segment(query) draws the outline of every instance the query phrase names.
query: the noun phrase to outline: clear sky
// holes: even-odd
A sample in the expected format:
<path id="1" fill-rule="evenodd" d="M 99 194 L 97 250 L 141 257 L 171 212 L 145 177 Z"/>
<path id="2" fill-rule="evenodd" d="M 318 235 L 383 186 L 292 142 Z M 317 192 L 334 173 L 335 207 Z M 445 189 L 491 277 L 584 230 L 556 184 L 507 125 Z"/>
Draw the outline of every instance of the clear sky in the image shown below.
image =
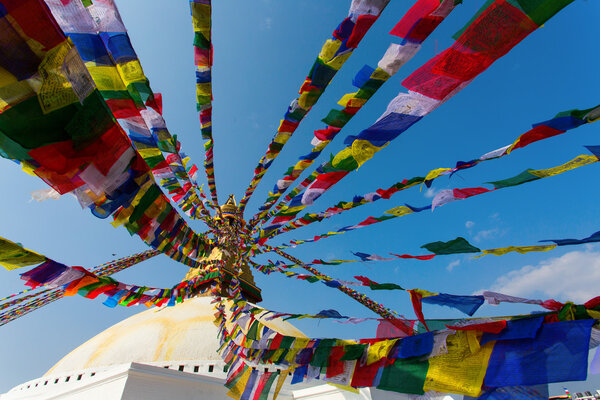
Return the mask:
<path id="1" fill-rule="evenodd" d="M 483 73 L 471 85 L 398 138 L 357 171 L 350 175 L 306 211 L 321 211 L 338 202 L 441 167 L 449 167 L 509 144 L 535 124 L 571 108 L 588 108 L 599 104 L 597 75 L 600 2 L 590 0 L 576 0 Z M 230 0 L 213 4 L 213 66 L 215 165 L 218 190 L 222 201 L 232 192 L 239 201 L 289 102 L 293 99 L 324 42 L 347 13 L 349 0 L 254 1 Z M 351 251 L 381 254 L 394 253 L 425 254 L 421 244 L 463 236 L 479 248 L 537 244 L 538 239 L 583 238 L 600 230 L 597 201 L 600 191 L 595 183 L 599 168 L 597 163 L 557 176 L 446 205 L 432 212 L 415 214 L 291 249 L 290 253 L 308 262 L 314 258 L 352 258 Z M 483 289 L 495 289 L 525 297 L 583 301 L 600 294 L 600 246 L 578 246 L 538 254 L 489 256 L 474 260 L 467 256 L 441 256 L 431 261 L 404 260 L 320 267 L 326 273 L 346 281 L 359 274 L 380 282 L 395 282 L 404 287 L 456 294 L 471 294 Z M 95 218 L 71 196 L 39 203 L 30 200 L 31 191 L 47 187 L 41 180 L 24 174 L 15 163 L 0 159 L 0 235 L 66 264 L 90 267 L 146 249 L 145 244 L 122 229 L 114 229 L 108 221 Z M 203 152 L 196 110 L 191 18 L 187 1 L 123 0 L 117 3 L 153 90 L 163 93 L 165 117 L 171 133 L 177 134 L 185 152 L 201 167 Z M 0 392 L 41 375 L 69 351 L 101 331 L 143 308 L 106 308 L 100 301 L 74 297 L 63 299 L 0 328 Z M 597 124 L 591 124 L 457 174 L 436 180 L 431 190 L 413 188 L 392 197 L 276 238 L 273 244 L 335 230 L 404 203 L 424 207 L 440 189 L 470 187 L 514 176 L 527 168 L 540 169 L 559 165 L 587 152 L 582 145 L 599 145 Z M 394 1 L 389 5 L 266 174 L 248 206 L 246 216 L 252 216 L 282 173 L 309 149 L 313 130 L 325 127 L 320 121 L 344 94 L 355 91 L 350 82 L 364 64 L 374 66 L 395 37 L 387 34 L 413 2 Z M 415 58 L 383 86 L 318 159 L 319 163 L 342 148 L 343 136 L 355 134 L 374 122 L 397 93 L 407 91 L 399 84 L 415 69 L 454 42 L 451 38 L 484 2 L 480 0 L 465 0 L 425 43 Z M 314 313 L 330 307 L 350 316 L 371 317 L 375 315 L 337 290 L 274 274 L 267 277 L 257 273 L 255 279 L 263 291 L 263 307 L 287 312 Z M 183 277 L 187 269 L 162 255 L 114 276 L 123 282 L 169 288 Z M 329 321 L 302 320 L 294 323 L 312 337 L 374 337 L 376 325 L 369 322 L 350 327 Z M 408 293 L 395 291 L 383 293 L 363 291 L 374 299 L 412 319 L 413 315 Z M 25 289 L 17 271 L 0 271 L 0 297 Z M 482 307 L 477 315 L 516 315 L 535 310 L 517 306 Z M 460 317 L 449 309 L 425 305 L 426 318 Z M 593 380 L 585 384 L 568 384 L 572 392 L 600 388 Z M 553 385 L 552 392 L 561 392 L 561 385 Z M 201 222 L 193 226 L 203 231 Z"/>

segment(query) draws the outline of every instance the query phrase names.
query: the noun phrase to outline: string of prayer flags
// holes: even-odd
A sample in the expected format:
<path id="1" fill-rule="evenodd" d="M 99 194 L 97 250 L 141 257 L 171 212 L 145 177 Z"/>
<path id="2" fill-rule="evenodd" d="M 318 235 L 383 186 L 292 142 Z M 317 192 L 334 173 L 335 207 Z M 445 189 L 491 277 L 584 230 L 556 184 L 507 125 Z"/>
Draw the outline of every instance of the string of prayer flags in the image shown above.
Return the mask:
<path id="1" fill-rule="evenodd" d="M 451 329 L 437 330 L 403 337 L 350 340 L 305 338 L 284 335 L 265 326 L 260 322 L 259 315 L 264 315 L 259 308 L 246 305 L 232 308 L 220 323 L 224 359 L 240 358 L 228 379 L 227 387 L 232 388 L 245 376 L 249 378 L 247 365 L 269 364 L 294 370 L 292 381 L 297 383 L 318 377 L 328 382 L 345 383 L 355 388 L 369 386 L 385 390 L 420 395 L 435 392 L 452 393 L 475 397 L 486 395 L 497 387 L 544 384 L 569 379 L 585 380 L 587 369 L 587 353 L 594 344 L 590 340 L 593 320 L 587 313 L 564 315 L 570 319 L 560 319 L 561 313 L 557 311 L 542 317 L 533 315 L 486 320 L 468 319 L 454 322 L 444 321 Z M 590 301 L 582 309 L 592 311 Z M 261 338 L 250 332 L 262 332 Z M 244 388 L 238 387 L 237 391 L 243 394 Z M 554 366 L 557 370 L 546 374 Z"/>
<path id="2" fill-rule="evenodd" d="M 317 102 L 335 75 L 352 54 L 354 50 L 388 4 L 389 0 L 368 1 L 364 0 L 353 0 L 350 7 L 349 16 L 342 21 L 333 33 L 332 38 L 327 40 L 321 50 L 307 77 L 299 90 L 300 96 L 291 102 L 280 125 L 265 154 L 261 159 L 255 169 L 253 177 L 240 203 L 239 209 L 242 214 L 246 205 L 264 174 L 307 114 Z"/>
<path id="3" fill-rule="evenodd" d="M 424 261 L 433 259 L 435 256 L 442 255 L 477 253 L 482 253 L 472 258 L 479 258 L 485 255 L 492 255 L 501 256 L 514 251 L 523 254 L 534 252 L 549 251 L 561 246 L 576 245 L 591 243 L 600 241 L 600 234 L 597 232 L 584 239 L 564 239 L 542 240 L 541 242 L 551 241 L 557 244 L 552 245 L 512 246 L 482 250 L 470 244 L 466 239 L 459 237 L 446 242 L 438 241 L 426 244 L 420 247 L 430 251 L 434 254 L 426 255 L 414 255 L 389 253 L 392 257 L 383 257 L 375 254 L 371 254 L 360 252 L 353 252 L 362 262 L 379 261 L 390 261 L 398 259 L 415 259 Z M 256 268 L 267 274 L 273 271 L 280 271 L 292 277 L 297 274 L 286 270 L 293 267 L 297 267 L 300 265 L 287 265 L 278 263 L 261 266 L 256 265 Z M 343 263 L 354 263 L 359 261 L 353 260 L 343 260 L 339 259 L 329 260 L 323 260 L 317 259 L 308 265 L 339 265 Z M 294 243 L 294 245 L 304 243 L 299 241 Z"/>
<path id="4" fill-rule="evenodd" d="M 362 276 L 355 276 L 355 279 L 361 281 L 364 286 L 368 286 L 371 290 L 405 290 L 400 286 L 396 284 L 392 283 L 385 283 L 381 284 L 374 281 L 366 277 Z"/>
<path id="5" fill-rule="evenodd" d="M 58 28 L 56 21 L 45 6 L 41 8 L 37 0 L 31 0 L 18 6 L 32 4 L 27 17 L 35 16 L 41 28 L 37 42 L 46 43 L 44 37 L 52 38 L 43 60 L 36 56 L 27 62 L 37 63 L 38 70 L 30 72 L 41 81 L 40 92 L 27 92 L 26 98 L 11 104 L 0 114 L 0 128 L 3 140 L 0 146 L 9 157 L 20 162 L 23 167 L 38 176 L 60 193 L 73 192 L 84 207 L 90 207 L 95 216 L 103 218 L 113 215 L 115 226 L 124 225 L 131 234 L 138 234 L 149 246 L 189 265 L 196 265 L 195 256 L 202 255 L 210 248 L 204 237 L 194 232 L 174 209 L 154 181 L 148 165 L 133 148 L 131 142 L 114 117 L 101 94 L 89 76 L 77 51 Z M 8 23 L 17 34 L 11 36 L 13 43 L 28 43 L 22 24 L 28 23 L 21 14 L 14 18 L 10 13 Z M 44 91 L 45 85 L 58 85 L 57 91 Z M 70 68 L 62 68 L 65 62 Z M 45 98 L 40 103 L 40 95 Z"/>
<path id="6" fill-rule="evenodd" d="M 74 44 L 81 57 L 88 72 L 114 117 L 124 126 L 134 147 L 150 168 L 157 181 L 172 196 L 172 200 L 192 218 L 198 218 L 200 213 L 205 217 L 209 214 L 193 189 L 196 185 L 192 181 L 186 170 L 185 165 L 188 160 L 184 153 L 180 153 L 180 143 L 170 133 L 162 116 L 162 95 L 153 93 L 121 20 L 119 13 L 113 2 L 103 3 L 104 12 L 96 15 L 96 7 L 78 2 L 65 3 L 57 0 L 52 0 L 47 2 L 52 13 L 67 36 Z M 71 22 L 75 14 L 81 23 L 75 25 Z"/>
<path id="7" fill-rule="evenodd" d="M 214 170 L 214 141 L 212 133 L 212 73 L 213 51 L 211 32 L 212 23 L 211 18 L 212 5 L 210 0 L 191 0 L 190 3 L 194 32 L 194 59 L 196 67 L 196 98 L 200 121 L 202 138 L 206 141 L 204 145 L 205 153 L 205 164 L 204 162 L 206 176 L 213 203 L 215 206 L 219 204 L 217 194 Z"/>
<path id="8" fill-rule="evenodd" d="M 348 146 L 336 154 L 331 160 L 318 168 L 316 179 L 291 201 L 302 204 L 296 208 L 295 216 L 347 175 L 358 168 L 410 127 L 464 88 L 493 63 L 508 52 L 539 26 L 529 19 L 523 11 L 504 0 L 493 0 L 487 7 L 468 27 L 458 38 L 454 45 L 433 58 L 406 78 L 402 84 L 408 89 L 408 93 L 402 93 L 390 102 L 388 109 L 375 124 L 355 136 L 348 137 L 344 143 Z M 564 4 L 556 5 L 548 5 L 557 11 L 563 8 Z M 265 231 L 272 231 L 280 226 L 274 225 L 265 227 Z"/>
<path id="9" fill-rule="evenodd" d="M 398 182 L 386 189 L 378 189 L 374 192 L 354 196 L 352 202 L 340 202 L 323 212 L 306 214 L 302 217 L 288 222 L 288 224 L 277 229 L 271 236 L 275 236 L 331 217 L 351 209 L 383 199 L 389 199 L 392 195 L 421 183 L 425 183 L 429 188 L 435 178 L 447 175 L 452 176 L 456 171 L 472 168 L 482 162 L 499 158 L 509 154 L 515 149 L 522 148 L 535 142 L 556 135 L 540 135 L 540 129 L 552 126 L 559 126 L 565 129 L 572 129 L 595 121 L 594 114 L 600 110 L 600 106 L 584 110 L 571 110 L 558 113 L 553 119 L 533 125 L 533 129 L 520 136 L 513 144 L 487 153 L 476 159 L 465 162 L 459 160 L 454 168 L 438 168 L 427 173 L 424 177 L 420 176 Z M 600 151 L 594 152 L 594 146 L 586 146 L 590 152 L 596 156 L 600 155 Z M 283 207 L 283 202 L 268 215 L 282 215 L 275 212 Z M 561 121 L 565 118 L 566 114 L 571 122 L 567 125 Z M 453 198 L 461 198 L 460 193 Z M 567 131 L 557 131 L 562 134 Z M 285 200 L 290 201 L 291 197 Z"/>
<path id="10" fill-rule="evenodd" d="M 600 242 L 600 231 L 594 233 L 588 237 L 581 239 L 560 239 L 542 240 L 539 242 L 554 242 L 558 246 L 577 245 L 591 243 Z M 554 247 L 553 245 L 549 247 Z"/>
<path id="11" fill-rule="evenodd" d="M 358 224 L 344 227 L 335 231 L 315 236 L 311 239 L 298 241 L 299 240 L 291 241 L 290 244 L 279 246 L 276 248 L 284 248 L 294 246 L 305 243 L 314 242 L 327 237 L 333 236 L 368 226 L 391 219 L 400 217 L 417 212 L 421 212 L 439 207 L 454 201 L 463 200 L 475 196 L 491 192 L 495 190 L 501 189 L 552 176 L 566 172 L 570 170 L 594 163 L 599 161 L 598 157 L 594 155 L 581 155 L 563 165 L 543 170 L 529 170 L 515 178 L 511 178 L 500 181 L 490 182 L 495 188 L 491 190 L 479 187 L 448 190 L 441 191 L 432 199 L 432 204 L 424 207 L 413 207 L 409 205 L 401 206 L 388 210 L 381 217 L 369 217 Z M 279 233 L 285 231 L 277 229 L 269 231 L 261 230 L 257 244 L 262 245 L 268 240 Z M 523 251 L 543 251 L 542 247 L 527 249 L 520 249 Z M 479 249 L 470 252 L 480 252 Z M 273 223 L 278 222 L 275 219 Z M 458 243 L 452 245 L 458 245 Z"/>
<path id="12" fill-rule="evenodd" d="M 498 304 L 492 292 L 486 292 L 482 295 L 455 295 L 443 293 L 435 293 L 421 289 L 413 289 L 407 290 L 394 283 L 378 283 L 367 277 L 361 276 L 354 276 L 363 286 L 367 286 L 372 290 L 405 290 L 409 292 L 415 313 L 418 319 L 427 328 L 422 310 L 422 303 L 432 304 L 454 308 L 470 316 L 474 314 L 486 300 L 490 299 L 491 304 Z M 348 318 L 343 316 L 334 310 L 325 310 L 315 316 L 298 314 L 275 313 L 273 317 L 290 316 L 290 318 L 319 318 L 320 315 L 324 317 L 333 318 Z M 308 281 L 312 283 L 320 281 L 331 287 L 336 287 L 335 283 L 338 281 L 314 276 L 310 277 L 279 269 L 278 271 L 283 273 L 289 278 L 294 277 Z M 550 309 L 554 309 L 553 300 L 549 302 L 545 302 L 534 300 L 521 299 L 516 302 L 526 302 L 532 304 L 537 304 Z M 353 282 L 339 281 L 344 284 L 353 284 Z M 501 297 L 506 296 L 502 294 L 497 295 Z M 471 330 L 478 330 L 472 327 Z"/>
<path id="13" fill-rule="evenodd" d="M 345 94 L 338 103 L 344 107 L 342 111 L 333 109 L 322 121 L 328 125 L 326 128 L 315 131 L 311 144 L 314 146 L 308 154 L 300 157 L 298 162 L 287 170 L 286 175 L 277 182 L 264 205 L 259 208 L 261 212 L 254 216 L 249 225 L 256 225 L 260 219 L 266 220 L 268 211 L 287 189 L 314 161 L 331 141 L 338 135 L 341 130 L 387 80 L 391 77 L 419 51 L 422 43 L 454 8 L 456 3 L 452 0 L 444 0 L 426 9 L 422 8 L 422 4 L 432 5 L 430 0 L 418 0 L 396 26 L 413 24 L 415 19 L 422 20 L 430 18 L 430 14 L 435 14 L 437 25 L 430 25 L 420 31 L 419 38 L 408 35 L 393 34 L 407 38 L 403 44 L 391 44 L 379 62 L 376 69 L 366 66 L 362 68 L 353 80 L 353 84 L 358 88 L 358 92 Z M 282 207 L 278 206 L 269 216 L 270 217 Z"/>
<path id="14" fill-rule="evenodd" d="M 21 275 L 21 279 L 26 280 L 26 285 L 34 288 L 46 285 L 51 288 L 64 287 L 64 296 L 70 296 L 77 294 L 87 298 L 93 299 L 102 294 L 107 295 L 107 300 L 103 303 L 109 307 L 114 307 L 118 304 L 128 306 L 140 304 L 161 306 L 162 305 L 174 305 L 199 292 L 207 291 L 219 273 L 215 272 L 195 276 L 191 279 L 182 282 L 169 289 L 150 288 L 124 284 L 109 278 L 97 275 L 80 267 L 69 267 L 48 259 L 43 264 Z"/>
<path id="15" fill-rule="evenodd" d="M 432 254 L 423 255 L 354 253 L 356 260 L 315 260 L 310 265 L 264 243 L 273 236 L 383 198 L 420 183 L 430 186 L 434 180 L 599 119 L 600 109 L 572 110 L 536 125 L 510 145 L 450 168 L 438 168 L 424 175 L 334 206 L 323 213 L 296 216 L 352 171 L 359 168 L 394 139 L 468 85 L 472 80 L 573 0 L 490 0 L 457 35 L 454 45 L 431 59 L 402 82 L 409 92 L 397 95 L 374 125 L 345 140 L 345 148 L 323 164 L 279 201 L 282 195 L 384 83 L 419 50 L 420 45 L 454 8 L 454 0 L 418 0 L 391 32 L 403 40 L 390 46 L 376 68 L 364 66 L 352 80 L 358 91 L 341 97 L 342 110 L 332 109 L 323 120 L 327 128 L 315 131 L 311 152 L 305 155 L 279 180 L 264 205 L 243 232 L 215 225 L 205 205 L 218 209 L 213 162 L 211 0 L 192 0 L 197 103 L 206 152 L 205 169 L 213 202 L 208 201 L 196 183 L 197 172 L 162 118 L 162 97 L 152 91 L 113 0 L 0 0 L 0 21 L 5 58 L 0 59 L 0 156 L 16 161 L 27 172 L 44 180 L 56 194 L 71 193 L 98 218 L 113 217 L 113 226 L 123 226 L 155 250 L 89 270 L 64 265 L 0 238 L 0 263 L 9 269 L 40 264 L 20 276 L 36 292 L 23 292 L 0 304 L 0 326 L 64 296 L 77 294 L 91 299 L 105 294 L 105 306 L 171 306 L 208 290 L 215 296 L 215 322 L 219 330 L 220 350 L 228 368 L 226 385 L 232 398 L 247 400 L 267 399 L 273 385 L 276 398 L 287 375 L 293 373 L 292 384 L 315 378 L 351 390 L 365 386 L 428 397 L 447 392 L 489 399 L 506 394 L 532 394 L 522 387 L 567 380 L 584 380 L 587 373 L 587 351 L 600 342 L 592 338 L 592 330 L 600 311 L 600 296 L 580 305 L 549 300 L 524 299 L 493 292 L 463 296 L 404 288 L 394 283 L 380 283 L 359 275 L 357 283 L 333 279 L 310 266 L 405 259 L 427 260 L 447 254 L 501 255 L 513 252 L 547 251 L 561 246 L 600 242 L 600 231 L 582 239 L 551 239 L 552 244 L 480 250 L 461 237 L 422 245 Z M 239 271 L 249 256 L 273 250 L 294 264 L 253 265 L 266 274 L 276 271 L 291 277 L 324 284 L 344 292 L 383 317 L 390 328 L 383 337 L 355 340 L 315 339 L 285 335 L 266 326 L 260 319 L 269 315 L 243 300 L 237 273 L 231 275 L 229 288 L 223 289 L 226 259 L 206 260 L 214 247 L 234 249 L 232 269 Z M 352 0 L 349 13 L 326 43 L 256 169 L 241 204 L 240 213 L 269 167 L 390 0 Z M 425 207 L 402 205 L 353 225 L 293 245 L 318 240 L 500 189 L 552 176 L 599 161 L 600 146 L 589 146 L 590 153 L 553 168 L 525 171 L 515 177 L 493 182 L 494 189 L 475 187 L 440 191 Z M 107 276 L 159 253 L 202 271 L 192 278 L 165 289 L 128 285 Z M 449 306 L 471 316 L 484 302 L 536 304 L 550 311 L 542 315 L 454 320 L 424 320 L 422 303 Z M 352 289 L 353 284 L 376 290 L 408 290 L 418 321 L 408 320 Z M 272 317 L 324 318 L 354 324 L 364 319 L 346 316 L 327 307 L 315 315 L 274 313 Z M 172 203 L 188 216 L 205 220 L 214 235 L 214 240 L 194 231 Z M 275 217 L 251 246 L 246 243 L 271 216 Z M 278 365 L 283 373 L 257 368 L 261 363 Z M 296 274 L 296 267 L 306 269 L 310 274 Z"/>
<path id="16" fill-rule="evenodd" d="M 0 313 L 0 326 L 12 321 L 46 305 L 63 297 L 64 293 L 64 289 L 44 289 L 44 290 L 11 300 L 7 302 L 0 304 L 0 310 L 7 310 Z M 109 262 L 96 267 L 92 271 L 95 275 L 105 277 L 124 270 L 141 262 L 160 254 L 160 252 L 153 250 L 147 250 L 147 251 Z M 1 300 L 10 299 L 35 289 L 29 289 Z"/>

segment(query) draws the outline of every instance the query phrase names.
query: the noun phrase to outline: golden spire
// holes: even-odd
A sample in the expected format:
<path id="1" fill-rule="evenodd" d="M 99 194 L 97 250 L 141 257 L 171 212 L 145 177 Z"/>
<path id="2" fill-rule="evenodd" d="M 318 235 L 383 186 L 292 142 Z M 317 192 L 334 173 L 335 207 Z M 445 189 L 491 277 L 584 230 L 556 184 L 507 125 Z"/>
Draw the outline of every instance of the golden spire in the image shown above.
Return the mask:
<path id="1" fill-rule="evenodd" d="M 237 203 L 233 194 L 231 194 L 225 204 L 221 206 L 221 209 L 224 217 L 230 216 L 231 217 L 236 217 L 238 211 L 238 207 Z"/>

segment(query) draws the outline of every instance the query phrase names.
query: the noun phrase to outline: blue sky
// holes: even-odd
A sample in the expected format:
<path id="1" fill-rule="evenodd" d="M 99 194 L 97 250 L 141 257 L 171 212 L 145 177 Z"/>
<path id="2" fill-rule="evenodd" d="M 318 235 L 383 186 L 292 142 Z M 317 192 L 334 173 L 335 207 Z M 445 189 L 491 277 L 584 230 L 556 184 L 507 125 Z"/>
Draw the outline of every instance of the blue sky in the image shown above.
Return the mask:
<path id="1" fill-rule="evenodd" d="M 508 144 L 535 123 L 549 119 L 560 111 L 598 105 L 597 66 L 600 58 L 594 48 L 599 32 L 594 16 L 600 15 L 600 2 L 577 0 L 480 75 L 471 85 L 398 138 L 357 171 L 350 175 L 306 211 L 321 211 L 338 202 L 441 167 L 452 167 L 456 161 L 471 159 Z M 213 67 L 215 164 L 218 192 L 223 201 L 232 192 L 239 201 L 289 102 L 294 98 L 322 44 L 348 12 L 348 0 L 254 1 L 231 0 L 213 5 Z M 595 164 L 557 176 L 446 205 L 432 213 L 415 214 L 292 249 L 290 253 L 308 262 L 314 258 L 352 258 L 351 250 L 384 255 L 389 252 L 424 254 L 421 244 L 463 236 L 480 248 L 535 244 L 542 239 L 586 237 L 600 229 L 596 200 L 600 191 L 594 183 L 599 167 Z M 475 260 L 467 256 L 447 256 L 428 261 L 405 260 L 322 267 L 323 272 L 347 281 L 360 274 L 381 282 L 394 282 L 403 286 L 464 295 L 493 287 L 526 297 L 582 300 L 597 295 L 600 247 L 568 247 L 541 254 L 490 256 Z M 147 249 L 139 239 L 82 210 L 72 195 L 40 203 L 30 200 L 30 192 L 46 187 L 43 182 L 20 171 L 16 164 L 0 159 L 0 185 L 5 188 L 0 198 L 1 235 L 63 263 L 88 267 Z M 165 119 L 172 134 L 177 134 L 185 152 L 201 167 L 203 153 L 196 110 L 191 19 L 187 1 L 129 0 L 117 2 L 133 43 L 154 91 L 163 93 Z M 0 392 L 44 373 L 66 353 L 105 328 L 143 309 L 138 307 L 109 309 L 97 301 L 71 296 L 0 328 Z M 275 239 L 273 244 L 335 230 L 404 203 L 421 206 L 431 203 L 431 194 L 442 189 L 481 186 L 485 182 L 511 177 L 528 168 L 538 169 L 556 166 L 586 152 L 582 145 L 598 145 L 597 125 L 591 124 L 457 174 L 436 180 L 431 191 L 415 188 Z M 352 78 L 365 63 L 374 67 L 394 38 L 387 33 L 409 8 L 411 2 L 392 1 L 266 174 L 246 210 L 247 218 L 255 213 L 273 184 L 296 158 L 309 150 L 313 130 L 325 127 L 320 121 L 344 93 L 353 92 Z M 320 157 L 319 162 L 342 148 L 343 136 L 356 133 L 373 123 L 395 95 L 406 90 L 400 84 L 413 70 L 453 43 L 451 36 L 467 22 L 484 1 L 476 0 L 460 5 L 433 34 L 413 60 L 383 86 Z M 375 315 L 336 290 L 273 274 L 267 277 L 255 274 L 264 296 L 263 307 L 289 312 L 314 313 L 330 307 L 350 316 L 371 317 Z M 121 281 L 169 288 L 182 278 L 187 269 L 162 255 L 115 276 Z M 374 337 L 375 324 L 366 323 L 350 327 L 333 322 L 301 320 L 295 324 L 311 336 Z M 364 292 L 407 317 L 413 317 L 408 294 L 404 292 Z M 16 272 L 0 271 L 0 297 L 25 289 Z M 483 307 L 477 315 L 515 315 L 534 310 L 517 306 Z M 459 317 L 449 309 L 425 305 L 426 318 Z M 570 385 L 571 390 L 592 388 L 590 384 Z M 199 230 L 205 229 L 198 221 L 194 226 Z"/>

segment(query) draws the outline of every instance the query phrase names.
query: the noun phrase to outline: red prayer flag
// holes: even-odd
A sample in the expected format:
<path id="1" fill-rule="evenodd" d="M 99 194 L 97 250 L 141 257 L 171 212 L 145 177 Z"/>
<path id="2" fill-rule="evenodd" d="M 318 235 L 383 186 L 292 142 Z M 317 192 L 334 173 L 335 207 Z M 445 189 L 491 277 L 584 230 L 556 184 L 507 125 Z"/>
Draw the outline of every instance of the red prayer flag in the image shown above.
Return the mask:
<path id="1" fill-rule="evenodd" d="M 362 39 L 376 20 L 377 20 L 378 16 L 366 14 L 368 15 L 359 15 L 358 17 L 353 30 L 346 44 L 347 48 L 356 48 Z"/>
<path id="2" fill-rule="evenodd" d="M 398 36 L 405 39 L 409 38 L 409 34 L 413 28 L 419 21 L 421 19 L 425 17 L 438 8 L 440 4 L 440 0 L 418 0 L 407 12 L 403 17 L 390 32 L 391 35 Z"/>

